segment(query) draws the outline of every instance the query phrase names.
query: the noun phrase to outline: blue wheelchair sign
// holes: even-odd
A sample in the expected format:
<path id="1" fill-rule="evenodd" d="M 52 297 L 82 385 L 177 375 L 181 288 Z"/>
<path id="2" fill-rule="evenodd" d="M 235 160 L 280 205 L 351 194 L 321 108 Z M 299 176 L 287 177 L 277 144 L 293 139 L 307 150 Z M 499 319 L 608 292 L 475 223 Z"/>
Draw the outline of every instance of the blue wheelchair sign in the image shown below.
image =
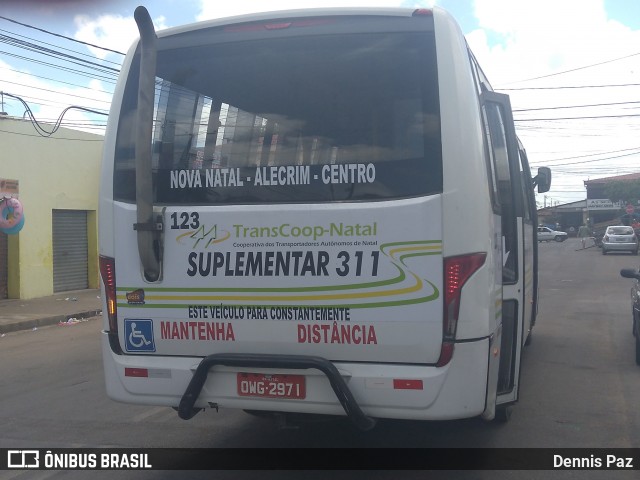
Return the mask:
<path id="1" fill-rule="evenodd" d="M 125 319 L 124 323 L 125 345 L 125 350 L 128 352 L 156 352 L 153 331 L 153 322 L 149 319 Z"/>

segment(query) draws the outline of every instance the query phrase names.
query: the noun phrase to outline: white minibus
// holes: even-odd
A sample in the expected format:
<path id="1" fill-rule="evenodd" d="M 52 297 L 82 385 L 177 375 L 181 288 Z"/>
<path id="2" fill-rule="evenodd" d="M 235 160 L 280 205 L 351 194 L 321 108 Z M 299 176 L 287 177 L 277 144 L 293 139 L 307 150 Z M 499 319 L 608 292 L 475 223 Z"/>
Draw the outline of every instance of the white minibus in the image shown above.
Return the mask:
<path id="1" fill-rule="evenodd" d="M 99 209 L 100 266 L 105 304 L 102 343 L 107 393 L 113 399 L 129 403 L 175 407 L 185 420 L 204 408 L 231 408 L 288 419 L 312 414 L 348 416 L 359 429 L 371 429 L 378 418 L 436 420 L 474 417 L 508 419 L 510 405 L 518 400 L 521 350 L 529 337 L 537 312 L 537 253 L 534 185 L 541 193 L 549 189 L 550 170 L 542 167 L 532 180 L 525 152 L 516 136 L 508 96 L 494 93 L 453 18 L 442 9 L 324 9 L 285 11 L 215 20 L 155 32 L 147 11 L 140 6 L 135 12 L 140 34 L 124 61 L 111 108 L 105 142 Z"/>

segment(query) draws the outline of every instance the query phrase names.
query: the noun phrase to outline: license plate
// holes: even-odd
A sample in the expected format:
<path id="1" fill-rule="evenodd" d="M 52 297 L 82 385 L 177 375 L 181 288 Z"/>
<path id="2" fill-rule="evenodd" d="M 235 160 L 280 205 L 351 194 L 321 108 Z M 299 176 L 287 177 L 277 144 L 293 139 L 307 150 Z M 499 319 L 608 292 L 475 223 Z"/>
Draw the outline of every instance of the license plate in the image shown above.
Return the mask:
<path id="1" fill-rule="evenodd" d="M 306 398 L 305 379 L 304 375 L 261 374 L 241 372 L 237 374 L 237 391 L 239 396 L 246 396 L 268 398 L 295 399 L 302 399 Z"/>

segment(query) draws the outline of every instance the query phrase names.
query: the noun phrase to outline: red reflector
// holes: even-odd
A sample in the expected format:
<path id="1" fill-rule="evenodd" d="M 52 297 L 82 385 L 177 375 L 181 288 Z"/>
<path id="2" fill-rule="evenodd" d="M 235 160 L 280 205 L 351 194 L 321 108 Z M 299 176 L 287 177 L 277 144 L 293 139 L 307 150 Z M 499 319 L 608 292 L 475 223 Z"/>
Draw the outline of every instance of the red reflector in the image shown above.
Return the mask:
<path id="1" fill-rule="evenodd" d="M 441 351 L 440 356 L 435 366 L 438 367 L 442 367 L 448 364 L 451 360 L 453 356 L 454 350 L 454 343 L 443 342 L 441 346 Z"/>
<path id="2" fill-rule="evenodd" d="M 472 254 L 454 257 L 449 257 L 444 260 L 444 306 L 443 331 L 445 340 L 453 340 L 455 337 L 458 319 L 462 288 L 470 277 L 479 269 L 483 266 L 486 258 L 486 253 L 481 252 Z"/>
<path id="3" fill-rule="evenodd" d="M 287 22 L 283 23 L 265 24 L 265 29 L 269 30 L 273 30 L 284 29 L 288 28 L 293 24 L 290 22 Z"/>
<path id="4" fill-rule="evenodd" d="M 224 32 L 246 32 L 268 30 L 277 30 L 290 28 L 318 26 L 334 23 L 336 19 L 316 18 L 311 18 L 309 19 L 303 19 L 287 22 L 265 23 L 267 24 L 259 23 L 232 25 L 224 27 Z"/>
<path id="5" fill-rule="evenodd" d="M 107 316 L 111 333 L 112 332 L 117 332 L 117 301 L 116 288 L 115 265 L 115 259 L 110 257 L 103 256 L 99 256 L 99 265 L 101 277 L 104 285 L 105 291 L 107 311 Z"/>
<path id="6" fill-rule="evenodd" d="M 406 389 L 421 390 L 423 389 L 423 381 L 418 379 L 393 379 L 393 388 L 402 390 Z"/>
<path id="7" fill-rule="evenodd" d="M 424 9 L 416 9 L 413 13 L 412 15 L 415 16 L 429 16 L 433 15 L 433 11 L 431 9 L 427 9 L 423 8 Z"/>
<path id="8" fill-rule="evenodd" d="M 142 368 L 125 368 L 125 376 L 132 377 L 148 377 L 148 369 Z"/>

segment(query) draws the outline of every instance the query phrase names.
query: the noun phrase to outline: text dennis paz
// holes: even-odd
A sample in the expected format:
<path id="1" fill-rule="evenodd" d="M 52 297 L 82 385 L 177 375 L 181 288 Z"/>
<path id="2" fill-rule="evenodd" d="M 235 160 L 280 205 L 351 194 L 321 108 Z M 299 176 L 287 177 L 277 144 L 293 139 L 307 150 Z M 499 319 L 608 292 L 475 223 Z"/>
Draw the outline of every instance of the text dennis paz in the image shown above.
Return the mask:
<path id="1" fill-rule="evenodd" d="M 553 464 L 554 468 L 565 469 L 596 469 L 600 468 L 615 469 L 634 469 L 634 457 L 624 457 L 611 454 L 604 456 L 597 456 L 592 454 L 586 457 L 565 457 L 557 454 L 553 456 Z"/>

